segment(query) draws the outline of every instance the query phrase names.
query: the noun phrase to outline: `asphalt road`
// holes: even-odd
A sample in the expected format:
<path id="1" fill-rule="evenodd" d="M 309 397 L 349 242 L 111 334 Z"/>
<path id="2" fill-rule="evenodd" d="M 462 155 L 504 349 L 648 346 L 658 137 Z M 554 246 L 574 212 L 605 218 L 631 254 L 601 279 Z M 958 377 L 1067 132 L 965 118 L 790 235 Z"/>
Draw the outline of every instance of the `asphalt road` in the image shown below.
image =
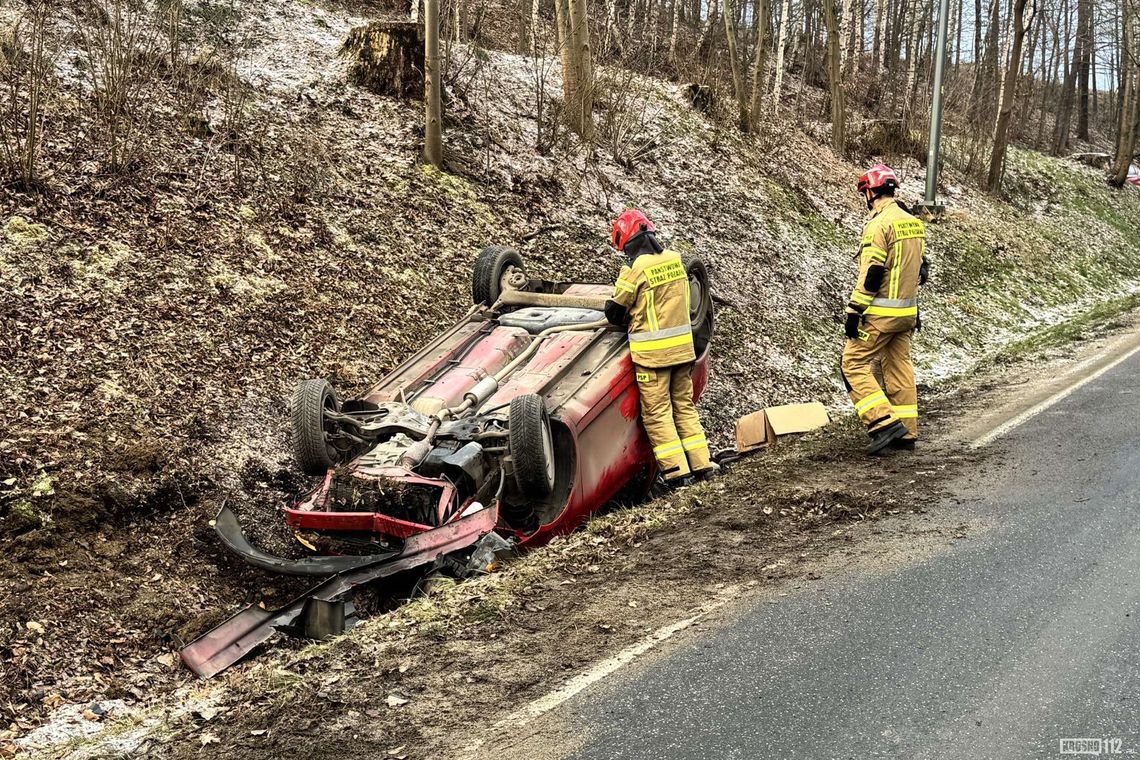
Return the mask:
<path id="1" fill-rule="evenodd" d="M 563 706 L 563 718 L 589 738 L 574 757 L 591 760 L 904 758 L 975 759 L 1061 758 L 1061 738 L 1102 738 L 1121 755 L 1140 755 L 1140 387 L 1140 355 L 1136 355 L 991 445 L 1006 452 L 988 482 L 959 481 L 954 487 L 965 512 L 992 527 L 924 560 L 872 575 L 851 573 L 772 603 L 758 603 L 715 631 L 687 638 L 685 645 L 637 672 L 616 677 Z"/>

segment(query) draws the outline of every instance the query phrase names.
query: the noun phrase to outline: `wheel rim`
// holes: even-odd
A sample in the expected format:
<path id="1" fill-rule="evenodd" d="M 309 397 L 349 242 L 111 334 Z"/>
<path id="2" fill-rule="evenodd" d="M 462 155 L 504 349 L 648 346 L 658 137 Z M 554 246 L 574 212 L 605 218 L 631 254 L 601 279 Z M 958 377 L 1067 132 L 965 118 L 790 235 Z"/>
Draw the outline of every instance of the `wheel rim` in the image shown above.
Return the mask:
<path id="1" fill-rule="evenodd" d="M 324 411 L 336 411 L 336 399 L 331 393 L 324 397 L 321 425 L 324 435 L 326 454 L 331 462 L 336 463 L 340 457 L 340 453 L 330 441 L 330 437 L 337 432 L 336 427 L 336 423 L 328 418 Z"/>
<path id="2" fill-rule="evenodd" d="M 554 450 L 550 425 L 547 419 L 543 427 L 543 434 L 542 443 L 547 482 L 553 488 L 555 477 L 555 473 Z"/>
<path id="3" fill-rule="evenodd" d="M 704 285 L 700 278 L 694 274 L 690 276 L 689 280 L 690 292 L 690 307 L 689 311 L 691 324 L 698 325 L 703 321 L 705 309 L 705 290 Z"/>
<path id="4" fill-rule="evenodd" d="M 511 287 L 520 288 L 525 284 L 526 277 L 525 272 L 513 264 L 508 262 L 500 271 L 496 280 L 497 288 L 495 295 L 496 300 L 506 290 Z"/>

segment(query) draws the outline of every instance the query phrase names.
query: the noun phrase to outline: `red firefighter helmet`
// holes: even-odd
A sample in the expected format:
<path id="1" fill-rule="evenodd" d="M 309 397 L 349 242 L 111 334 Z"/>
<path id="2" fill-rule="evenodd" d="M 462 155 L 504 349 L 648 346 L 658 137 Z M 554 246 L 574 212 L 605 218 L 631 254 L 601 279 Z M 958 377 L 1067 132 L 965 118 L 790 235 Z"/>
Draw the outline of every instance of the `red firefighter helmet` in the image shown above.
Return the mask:
<path id="1" fill-rule="evenodd" d="M 899 184 L 898 177 L 890 167 L 884 164 L 876 164 L 868 169 L 859 179 L 857 185 L 859 193 L 864 194 L 869 190 L 876 191 L 884 187 L 897 188 Z"/>
<path id="2" fill-rule="evenodd" d="M 642 232 L 655 230 L 653 223 L 639 210 L 630 208 L 622 212 L 617 219 L 612 222 L 611 241 L 614 248 L 623 251 L 626 244 L 634 237 Z"/>

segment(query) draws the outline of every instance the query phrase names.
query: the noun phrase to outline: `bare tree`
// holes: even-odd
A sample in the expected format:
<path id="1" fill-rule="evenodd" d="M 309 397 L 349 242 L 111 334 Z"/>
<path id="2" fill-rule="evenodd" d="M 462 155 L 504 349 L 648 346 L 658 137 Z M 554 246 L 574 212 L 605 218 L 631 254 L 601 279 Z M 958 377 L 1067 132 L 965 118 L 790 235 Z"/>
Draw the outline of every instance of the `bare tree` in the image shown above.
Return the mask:
<path id="1" fill-rule="evenodd" d="M 142 8 L 134 7 L 125 0 L 112 0 L 105 5 L 77 5 L 73 18 L 73 25 L 79 39 L 81 52 L 85 56 L 98 128 L 93 137 L 106 150 L 106 168 L 114 174 L 133 167 L 144 151 L 148 118 L 145 106 L 147 91 L 154 84 L 161 55 L 158 30 Z"/>
<path id="2" fill-rule="evenodd" d="M 0 135 L 0 155 L 5 173 L 20 186 L 29 189 L 35 186 L 38 179 L 37 162 L 43 138 L 44 118 L 44 103 L 54 82 L 54 61 L 57 50 L 50 49 L 47 40 L 47 28 L 50 12 L 45 3 L 37 3 L 20 15 L 11 30 L 9 45 L 0 44 Z"/>
<path id="3" fill-rule="evenodd" d="M 754 55 L 753 78 L 749 111 L 751 128 L 755 128 L 763 97 L 765 80 L 767 49 L 767 25 L 770 8 L 769 0 L 757 0 L 756 7 L 756 46 Z"/>
<path id="4" fill-rule="evenodd" d="M 594 131 L 593 118 L 594 84 L 593 65 L 585 0 L 555 0 L 556 21 L 559 47 L 563 72 L 563 96 L 568 126 L 585 140 L 592 140 Z"/>
<path id="5" fill-rule="evenodd" d="M 682 5 L 681 0 L 673 0 L 673 10 L 671 20 L 671 26 L 669 43 L 668 58 L 670 64 L 676 65 L 676 53 L 678 37 L 680 26 L 681 9 Z"/>
<path id="6" fill-rule="evenodd" d="M 1080 56 L 1077 62 L 1078 114 L 1077 137 L 1082 140 L 1089 141 L 1089 88 L 1095 43 L 1092 0 L 1078 0 L 1078 27 Z"/>
<path id="7" fill-rule="evenodd" d="M 1028 19 L 1024 18 L 1028 0 L 1014 0 L 1013 15 L 1011 22 L 1011 43 L 1007 70 L 999 99 L 998 115 L 995 127 L 993 145 L 986 187 L 992 191 L 999 190 L 1004 173 L 1010 123 L 1018 82 L 1021 76 L 1022 52 L 1024 39 L 1033 20 L 1033 12 L 1031 8 Z"/>
<path id="8" fill-rule="evenodd" d="M 840 57 L 839 26 L 836 9 L 836 0 L 823 0 L 823 4 L 827 37 L 827 52 L 828 74 L 831 104 L 832 136 L 832 144 L 835 151 L 841 155 L 846 154 L 846 104 Z"/>
<path id="9" fill-rule="evenodd" d="M 887 43 L 886 39 L 888 18 L 887 0 L 876 0 L 876 27 L 874 49 L 876 75 L 881 79 L 885 73 L 885 56 Z"/>
<path id="10" fill-rule="evenodd" d="M 425 46 L 425 132 L 424 157 L 427 162 L 436 167 L 442 167 L 442 122 L 441 71 L 439 49 L 439 0 L 424 0 Z"/>
<path id="11" fill-rule="evenodd" d="M 1138 38 L 1137 25 L 1140 20 L 1136 5 L 1137 0 L 1122 0 L 1121 85 L 1121 90 L 1116 153 L 1109 182 L 1116 187 L 1123 187 L 1135 154 L 1140 123 L 1140 57 L 1137 53 Z"/>
<path id="12" fill-rule="evenodd" d="M 781 91 L 785 65 L 784 61 L 789 29 L 791 25 L 790 14 L 790 0 L 782 0 L 779 21 L 779 28 L 773 90 L 773 106 L 778 109 L 781 96 Z"/>
<path id="13" fill-rule="evenodd" d="M 738 106 L 738 123 L 740 130 L 746 132 L 750 130 L 750 118 L 740 61 L 736 46 L 736 34 L 733 11 L 729 5 L 729 0 L 722 0 L 722 15 L 725 28 L 729 62 L 733 81 L 734 91 Z"/>

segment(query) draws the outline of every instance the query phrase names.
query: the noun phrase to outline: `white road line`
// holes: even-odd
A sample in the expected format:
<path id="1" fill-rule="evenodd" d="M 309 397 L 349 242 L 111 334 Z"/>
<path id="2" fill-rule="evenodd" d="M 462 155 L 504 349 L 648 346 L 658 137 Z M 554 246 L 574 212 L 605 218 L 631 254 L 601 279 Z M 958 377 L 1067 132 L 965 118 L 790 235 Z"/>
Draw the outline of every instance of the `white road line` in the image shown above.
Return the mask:
<path id="1" fill-rule="evenodd" d="M 1029 420 L 1050 408 L 1087 384 L 1097 379 L 1133 356 L 1140 351 L 1140 346 L 1136 346 L 1129 351 L 1093 373 L 1084 377 L 1076 382 L 1000 425 L 971 443 L 970 448 L 975 449 L 983 447 L 1004 436 Z"/>
<path id="2" fill-rule="evenodd" d="M 724 589 L 712 600 L 701 606 L 700 611 L 688 618 L 662 627 L 622 650 L 615 655 L 599 662 L 588 669 L 572 677 L 561 687 L 527 704 L 507 717 L 496 722 L 491 731 L 517 727 L 554 709 L 595 683 L 603 679 L 656 647 L 680 632 L 692 626 L 711 613 L 739 596 L 741 587 L 731 586 Z M 483 743 L 480 741 L 466 749 L 471 750 L 476 749 Z"/>

